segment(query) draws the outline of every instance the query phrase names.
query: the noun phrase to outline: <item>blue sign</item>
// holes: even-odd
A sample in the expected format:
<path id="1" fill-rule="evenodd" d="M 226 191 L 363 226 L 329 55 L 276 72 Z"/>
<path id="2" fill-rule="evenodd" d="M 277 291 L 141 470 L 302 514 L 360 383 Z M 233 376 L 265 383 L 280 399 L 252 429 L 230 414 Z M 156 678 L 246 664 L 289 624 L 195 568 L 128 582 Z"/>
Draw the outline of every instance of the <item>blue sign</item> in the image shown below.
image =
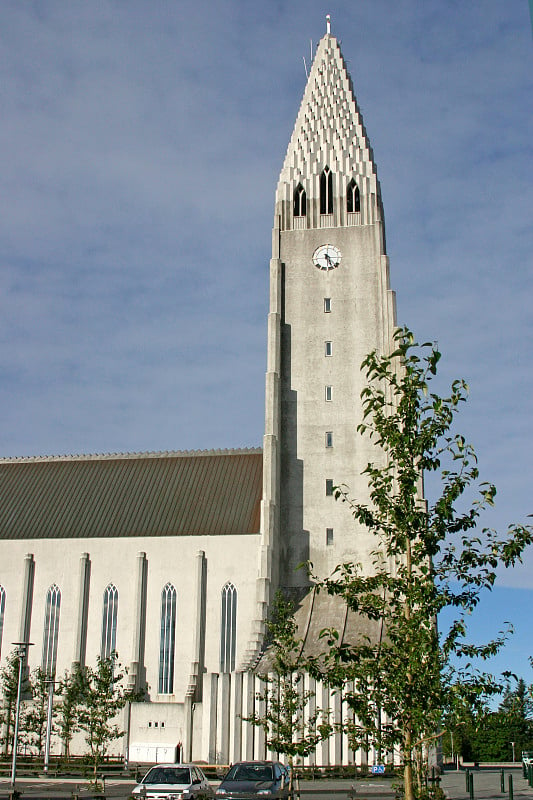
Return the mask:
<path id="1" fill-rule="evenodd" d="M 384 774 L 385 772 L 385 765 L 380 764 L 378 765 L 373 765 L 371 769 L 372 774 Z"/>

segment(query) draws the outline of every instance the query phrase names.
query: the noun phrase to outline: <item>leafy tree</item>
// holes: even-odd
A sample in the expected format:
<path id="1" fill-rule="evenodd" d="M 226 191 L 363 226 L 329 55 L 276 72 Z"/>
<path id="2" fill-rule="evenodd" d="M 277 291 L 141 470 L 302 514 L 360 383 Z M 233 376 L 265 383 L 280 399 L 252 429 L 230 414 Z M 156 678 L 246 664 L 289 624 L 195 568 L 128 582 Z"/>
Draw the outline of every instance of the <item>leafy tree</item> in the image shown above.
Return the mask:
<path id="1" fill-rule="evenodd" d="M 47 673 L 39 667 L 32 671 L 30 678 L 29 687 L 31 692 L 32 698 L 31 702 L 26 707 L 21 726 L 27 738 L 28 744 L 35 749 L 39 755 L 43 755 L 45 746 L 50 686 L 50 679 Z"/>
<path id="2" fill-rule="evenodd" d="M 124 732 L 119 728 L 115 721 L 119 712 L 129 700 L 139 699 L 138 695 L 127 691 L 122 684 L 126 673 L 118 662 L 115 652 L 110 657 L 105 659 L 98 657 L 96 668 L 86 667 L 79 673 L 80 703 L 78 709 L 78 722 L 80 729 L 84 732 L 89 750 L 89 757 L 93 767 L 93 785 L 98 786 L 97 774 L 99 766 L 105 758 L 109 745 L 115 740 L 122 737 Z"/>
<path id="3" fill-rule="evenodd" d="M 263 729 L 267 746 L 270 750 L 287 756 L 290 767 L 290 791 L 293 785 L 293 761 L 296 756 L 305 757 L 315 750 L 318 743 L 330 735 L 332 728 L 328 721 L 328 713 L 318 709 L 313 713 L 308 713 L 310 699 L 315 697 L 314 692 L 303 688 L 303 666 L 301 658 L 302 641 L 296 638 L 297 626 L 293 616 L 293 604 L 285 600 L 279 590 L 275 596 L 272 613 L 267 625 L 269 646 L 266 657 L 266 672 L 261 676 L 265 684 L 265 690 L 256 696 L 264 705 L 264 714 L 255 713 L 245 720 Z"/>
<path id="4" fill-rule="evenodd" d="M 66 670 L 58 686 L 58 693 L 61 698 L 57 706 L 57 728 L 59 736 L 63 744 L 64 753 L 67 761 L 70 759 L 70 744 L 75 733 L 80 730 L 79 723 L 79 709 L 82 697 L 83 677 L 80 669 L 78 666 L 74 671 L 70 673 Z"/>
<path id="5" fill-rule="evenodd" d="M 15 711 L 18 687 L 19 663 L 19 657 L 17 651 L 14 651 L 7 656 L 6 663 L 0 671 L 0 687 L 2 702 L 2 708 L 0 714 L 0 727 L 3 732 L 0 740 L 4 748 L 4 756 L 8 756 L 12 748 L 15 722 Z M 27 690 L 26 682 L 22 689 Z"/>
<path id="6" fill-rule="evenodd" d="M 330 646 L 325 659 L 312 665 L 317 674 L 327 674 L 330 682 L 343 689 L 343 695 L 357 718 L 349 732 L 353 745 L 366 743 L 389 750 L 400 744 L 404 766 L 403 786 L 406 800 L 421 794 L 423 756 L 436 737 L 444 715 L 455 716 L 466 707 L 479 705 L 484 696 L 501 688 L 491 676 L 475 668 L 476 659 L 487 659 L 503 645 L 505 634 L 481 647 L 468 642 L 466 617 L 478 604 L 483 590 L 493 587 L 498 566 L 513 566 L 533 537 L 530 526 L 511 526 L 501 538 L 492 529 L 474 533 L 481 513 L 494 502 L 495 486 L 480 482 L 475 452 L 462 436 L 451 432 L 456 415 L 469 390 L 464 381 L 456 380 L 445 398 L 429 390 L 441 355 L 434 345 L 417 346 L 410 331 L 402 328 L 395 335 L 396 350 L 385 357 L 373 351 L 362 363 L 369 383 L 362 393 L 363 419 L 357 430 L 375 444 L 376 460 L 364 469 L 369 482 L 370 504 L 351 500 L 345 487 L 336 488 L 336 496 L 348 504 L 356 521 L 374 535 L 373 569 L 364 571 L 359 564 L 348 562 L 339 565 L 329 578 L 318 582 L 329 594 L 341 596 L 367 629 L 369 620 L 379 633 L 351 643 L 342 642 L 336 630 L 324 631 Z M 433 473 L 436 498 L 426 503 L 422 496 L 422 474 Z M 436 616 L 445 609 L 451 610 L 453 621 L 438 637 Z"/>

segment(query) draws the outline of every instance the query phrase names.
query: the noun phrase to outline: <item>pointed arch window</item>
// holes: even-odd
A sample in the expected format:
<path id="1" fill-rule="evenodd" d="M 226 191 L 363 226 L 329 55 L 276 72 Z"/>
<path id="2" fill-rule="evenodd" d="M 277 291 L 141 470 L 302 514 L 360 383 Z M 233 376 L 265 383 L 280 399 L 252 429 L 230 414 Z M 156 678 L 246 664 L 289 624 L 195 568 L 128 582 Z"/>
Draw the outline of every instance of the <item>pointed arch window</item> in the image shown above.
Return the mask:
<path id="1" fill-rule="evenodd" d="M 294 217 L 306 217 L 306 193 L 301 183 L 299 183 L 294 192 L 293 201 L 293 213 Z"/>
<path id="2" fill-rule="evenodd" d="M 113 584 L 109 584 L 104 591 L 103 602 L 102 628 L 101 643 L 101 650 L 100 654 L 102 659 L 107 659 L 111 657 L 112 653 L 116 651 L 116 634 L 118 610 L 118 590 Z"/>
<path id="3" fill-rule="evenodd" d="M 326 166 L 320 176 L 320 214 L 333 214 L 333 188 L 332 173 L 328 166 Z"/>
<path id="4" fill-rule="evenodd" d="M 1 656 L 2 641 L 3 631 L 3 627 L 5 607 L 5 601 L 6 595 L 4 587 L 0 585 L 0 658 Z"/>
<path id="5" fill-rule="evenodd" d="M 54 583 L 48 590 L 46 597 L 42 660 L 41 669 L 49 676 L 55 676 L 60 615 L 61 595 L 59 587 Z"/>
<path id="6" fill-rule="evenodd" d="M 227 582 L 222 589 L 221 598 L 221 635 L 220 658 L 220 672 L 225 673 L 235 671 L 236 634 L 237 592 L 235 587 L 231 582 Z"/>
<path id="7" fill-rule="evenodd" d="M 161 600 L 161 615 L 158 692 L 162 694 L 173 694 L 174 667 L 175 645 L 176 610 L 176 591 L 174 587 L 171 583 L 167 583 L 162 591 Z"/>
<path id="8" fill-rule="evenodd" d="M 347 212 L 350 213 L 360 212 L 360 195 L 358 187 L 354 179 L 352 178 L 348 185 L 347 190 Z"/>

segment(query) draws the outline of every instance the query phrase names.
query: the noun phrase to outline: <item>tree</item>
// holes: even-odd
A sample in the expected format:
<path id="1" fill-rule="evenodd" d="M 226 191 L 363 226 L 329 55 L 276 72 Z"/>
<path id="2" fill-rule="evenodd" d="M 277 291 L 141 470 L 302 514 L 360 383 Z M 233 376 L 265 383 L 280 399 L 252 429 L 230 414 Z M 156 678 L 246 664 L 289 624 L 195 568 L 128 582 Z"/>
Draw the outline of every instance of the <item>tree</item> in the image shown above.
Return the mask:
<path id="1" fill-rule="evenodd" d="M 278 591 L 275 596 L 272 613 L 267 623 L 269 647 L 267 651 L 265 673 L 261 675 L 266 688 L 256 696 L 264 705 L 264 714 L 255 713 L 245 720 L 263 729 L 267 746 L 270 750 L 287 756 L 290 767 L 290 791 L 293 787 L 293 761 L 296 756 L 305 757 L 315 750 L 318 743 L 330 735 L 332 728 L 328 721 L 328 713 L 318 709 L 308 714 L 310 700 L 316 695 L 303 687 L 303 671 L 305 667 L 301 659 L 302 641 L 296 638 L 297 626 L 293 616 L 293 604 L 285 600 L 282 593 Z"/>
<path id="2" fill-rule="evenodd" d="M 93 786 L 98 787 L 97 772 L 106 755 L 111 742 L 121 737 L 124 733 L 115 722 L 118 713 L 130 700 L 139 699 L 137 695 L 127 692 L 122 683 L 126 673 L 118 662 L 115 652 L 108 658 L 97 658 L 96 668 L 86 667 L 79 673 L 80 702 L 78 712 L 79 727 L 85 734 L 93 770 Z"/>
<path id="3" fill-rule="evenodd" d="M 343 643 L 335 630 L 324 631 L 330 647 L 325 659 L 312 665 L 317 674 L 326 672 L 331 683 L 346 688 L 343 695 L 357 718 L 349 733 L 354 744 L 366 742 L 388 750 L 399 744 L 403 755 L 405 799 L 411 800 L 422 791 L 422 758 L 446 717 L 460 714 L 462 708 L 480 704 L 483 697 L 502 688 L 491 676 L 476 669 L 476 659 L 487 659 L 503 645 L 505 633 L 481 647 L 468 642 L 466 617 L 478 604 L 483 590 L 493 588 L 498 565 L 513 566 L 532 539 L 531 526 L 510 526 L 503 537 L 485 527 L 479 535 L 475 531 L 481 513 L 494 502 L 495 486 L 480 482 L 475 452 L 462 436 L 451 431 L 457 413 L 469 390 L 464 380 L 454 381 L 446 398 L 429 390 L 441 355 L 434 345 L 416 345 L 410 331 L 402 328 L 395 333 L 395 351 L 389 355 L 370 354 L 362 363 L 369 383 L 362 392 L 363 420 L 357 431 L 371 439 L 376 449 L 376 460 L 363 470 L 369 481 L 370 504 L 349 499 L 347 487 L 336 487 L 336 497 L 348 504 L 356 521 L 376 537 L 371 572 L 352 562 L 343 563 L 319 585 L 330 594 L 342 597 L 363 622 L 372 621 L 378 632 L 375 637 L 362 637 L 355 643 Z M 452 622 L 439 636 L 435 620 L 444 609 L 452 611 Z M 422 496 L 422 474 L 431 472 L 433 500 L 426 502 Z"/>
<path id="4" fill-rule="evenodd" d="M 12 746 L 15 722 L 15 709 L 17 697 L 19 668 L 19 656 L 17 651 L 13 651 L 7 657 L 5 666 L 0 671 L 0 686 L 2 701 L 2 707 L 0 717 L 0 726 L 3 731 L 1 739 L 4 749 L 4 756 L 8 756 Z M 23 689 L 28 688 L 24 685 Z"/>
<path id="5" fill-rule="evenodd" d="M 79 723 L 79 709 L 82 697 L 83 678 L 80 668 L 76 667 L 74 671 L 70 673 L 66 670 L 63 677 L 59 682 L 58 689 L 58 693 L 61 698 L 57 706 L 57 727 L 59 736 L 63 744 L 63 749 L 67 762 L 70 758 L 70 744 L 75 733 L 80 730 Z"/>
<path id="6" fill-rule="evenodd" d="M 30 688 L 32 699 L 26 708 L 21 726 L 27 738 L 29 745 L 34 748 L 39 755 L 43 755 L 46 736 L 48 709 L 50 686 L 50 678 L 47 673 L 39 667 L 32 671 L 30 678 Z"/>

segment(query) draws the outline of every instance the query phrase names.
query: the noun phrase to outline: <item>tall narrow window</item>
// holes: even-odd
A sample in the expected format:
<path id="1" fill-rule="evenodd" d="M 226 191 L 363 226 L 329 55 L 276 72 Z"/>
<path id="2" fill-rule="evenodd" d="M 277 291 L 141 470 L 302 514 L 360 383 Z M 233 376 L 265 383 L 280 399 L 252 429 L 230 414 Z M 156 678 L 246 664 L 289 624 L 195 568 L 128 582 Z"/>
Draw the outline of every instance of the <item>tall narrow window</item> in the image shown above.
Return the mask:
<path id="1" fill-rule="evenodd" d="M 325 434 L 325 444 L 326 448 L 332 448 L 333 446 L 333 432 L 328 430 Z"/>
<path id="2" fill-rule="evenodd" d="M 116 635 L 118 608 L 118 591 L 113 584 L 109 584 L 105 590 L 103 598 L 102 632 L 101 639 L 101 659 L 108 659 L 116 649 Z"/>
<path id="3" fill-rule="evenodd" d="M 49 676 L 55 675 L 57 653 L 58 635 L 60 614 L 61 594 L 59 587 L 54 583 L 48 590 L 46 597 L 42 659 L 42 670 Z"/>
<path id="4" fill-rule="evenodd" d="M 3 626 L 5 606 L 5 599 L 6 595 L 5 590 L 0 584 L 0 655 L 1 657 L 2 638 L 3 630 Z"/>
<path id="5" fill-rule="evenodd" d="M 320 176 L 320 214 L 333 214 L 333 195 L 332 174 L 328 166 L 326 166 Z"/>
<path id="6" fill-rule="evenodd" d="M 326 341 L 325 344 L 325 356 L 331 356 L 332 354 L 332 342 L 330 341 Z"/>
<path id="7" fill-rule="evenodd" d="M 173 694 L 175 642 L 176 610 L 176 589 L 168 582 L 162 590 L 161 601 L 160 653 L 159 656 L 159 674 L 158 691 L 162 694 Z"/>
<path id="8" fill-rule="evenodd" d="M 235 667 L 236 635 L 237 591 L 233 584 L 229 582 L 222 588 L 221 603 L 221 633 L 220 656 L 220 672 L 225 673 L 234 671 Z"/>
<path id="9" fill-rule="evenodd" d="M 326 313 L 330 313 L 331 311 L 331 298 L 329 297 L 325 297 L 324 300 L 324 312 Z"/>
<path id="10" fill-rule="evenodd" d="M 326 385 L 325 388 L 325 400 L 328 402 L 332 401 L 332 386 L 330 385 Z"/>
<path id="11" fill-rule="evenodd" d="M 347 213 L 360 212 L 360 195 L 359 190 L 356 183 L 354 179 L 352 178 L 348 185 L 347 190 Z"/>
<path id="12" fill-rule="evenodd" d="M 302 217 L 306 215 L 306 193 L 301 183 L 299 183 L 294 192 L 293 215 L 296 217 Z"/>
<path id="13" fill-rule="evenodd" d="M 329 546 L 333 545 L 334 535 L 333 528 L 326 528 L 326 542 L 327 546 Z"/>
<path id="14" fill-rule="evenodd" d="M 326 496 L 332 496 L 333 494 L 333 479 L 326 479 L 325 485 L 326 489 Z"/>

